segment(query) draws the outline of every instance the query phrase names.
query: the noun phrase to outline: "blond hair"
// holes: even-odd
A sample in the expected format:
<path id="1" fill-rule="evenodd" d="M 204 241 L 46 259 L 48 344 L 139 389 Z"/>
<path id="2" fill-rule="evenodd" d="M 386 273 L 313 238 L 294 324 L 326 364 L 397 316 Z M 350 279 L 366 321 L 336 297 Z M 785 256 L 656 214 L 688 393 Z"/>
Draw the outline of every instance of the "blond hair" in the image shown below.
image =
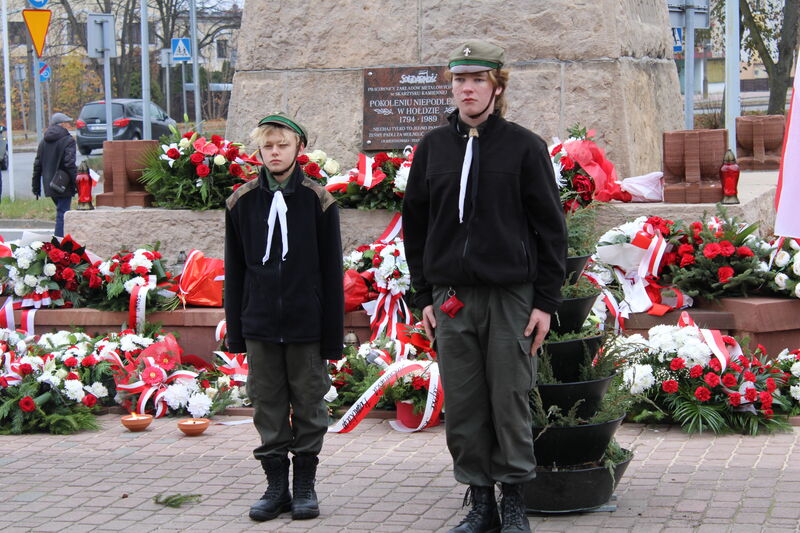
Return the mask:
<path id="1" fill-rule="evenodd" d="M 290 138 L 294 138 L 298 147 L 302 144 L 300 135 L 290 128 L 271 123 L 268 123 L 254 128 L 250 133 L 250 141 L 255 144 L 257 149 L 260 149 L 266 142 L 268 136 L 274 133 L 277 133 L 281 135 L 283 141 L 288 142 Z"/>
<path id="2" fill-rule="evenodd" d="M 487 71 L 489 81 L 490 81 L 495 89 L 499 87 L 503 89 L 500 95 L 495 98 L 494 111 L 501 117 L 505 116 L 507 109 L 507 104 L 505 96 L 510 73 L 508 69 L 497 69 Z M 448 70 L 445 74 L 447 81 L 452 83 L 453 73 Z"/>

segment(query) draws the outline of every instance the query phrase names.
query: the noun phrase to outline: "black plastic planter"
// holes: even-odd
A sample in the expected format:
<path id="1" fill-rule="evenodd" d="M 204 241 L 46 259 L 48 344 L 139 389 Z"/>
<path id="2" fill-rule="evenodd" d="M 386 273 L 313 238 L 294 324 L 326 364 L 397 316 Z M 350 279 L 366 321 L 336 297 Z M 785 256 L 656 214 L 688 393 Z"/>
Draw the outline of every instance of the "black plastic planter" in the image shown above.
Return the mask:
<path id="1" fill-rule="evenodd" d="M 582 511 L 594 509 L 609 502 L 617 485 L 632 459 L 631 457 L 613 467 L 613 474 L 603 465 L 595 466 L 583 469 L 554 469 L 537 466 L 537 477 L 526 485 L 525 497 L 527 512 L 552 513 L 561 513 Z"/>
<path id="2" fill-rule="evenodd" d="M 624 415 L 618 419 L 596 424 L 565 427 L 550 427 L 545 430 L 535 427 L 533 428 L 534 444 L 534 452 L 537 464 L 544 467 L 551 467 L 555 465 L 574 465 L 594 462 L 600 460 L 613 436 L 624 419 Z"/>
<path id="3" fill-rule="evenodd" d="M 551 321 L 551 330 L 558 334 L 562 334 L 579 331 L 590 312 L 597 295 L 593 295 L 585 297 L 564 299 L 553 317 Z"/>
<path id="4" fill-rule="evenodd" d="M 567 258 L 566 265 L 566 277 L 570 285 L 577 283 L 577 282 L 585 267 L 590 255 L 584 255 L 580 256 L 571 256 Z"/>
<path id="5" fill-rule="evenodd" d="M 590 419 L 597 411 L 614 375 L 612 375 L 601 379 L 581 382 L 550 384 L 541 384 L 537 386 L 545 412 L 553 405 L 559 406 L 565 415 L 580 399 L 584 400 L 577 409 L 577 416 L 584 419 Z"/>
<path id="6" fill-rule="evenodd" d="M 557 342 L 545 342 L 544 349 L 549 357 L 554 376 L 559 382 L 575 382 L 579 380 L 579 368 L 584 362 L 592 360 L 601 346 L 603 335 Z"/>

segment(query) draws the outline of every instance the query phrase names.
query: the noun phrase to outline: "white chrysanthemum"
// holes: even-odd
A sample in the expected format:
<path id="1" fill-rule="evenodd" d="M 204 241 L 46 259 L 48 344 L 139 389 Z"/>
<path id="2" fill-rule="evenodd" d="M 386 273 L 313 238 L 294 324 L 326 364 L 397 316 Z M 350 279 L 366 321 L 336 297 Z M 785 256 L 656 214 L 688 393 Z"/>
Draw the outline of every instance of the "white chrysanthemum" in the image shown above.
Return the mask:
<path id="1" fill-rule="evenodd" d="M 30 364 L 34 371 L 41 371 L 44 366 L 44 362 L 43 358 L 36 356 L 25 355 L 19 359 L 19 363 L 25 363 Z"/>
<path id="2" fill-rule="evenodd" d="M 23 283 L 23 282 L 19 281 L 14 284 L 14 292 L 16 296 L 25 296 L 29 291 L 28 287 Z"/>
<path id="3" fill-rule="evenodd" d="M 153 343 L 152 339 L 134 334 L 128 334 L 121 337 L 119 343 L 119 348 L 126 352 L 135 351 L 146 347 Z"/>
<path id="4" fill-rule="evenodd" d="M 48 263 L 44 265 L 43 269 L 43 273 L 44 275 L 49 277 L 53 276 L 56 272 L 56 270 L 57 270 L 55 265 L 51 263 Z"/>
<path id="5" fill-rule="evenodd" d="M 85 393 L 83 389 L 83 385 L 80 380 L 67 380 L 64 384 L 64 390 L 67 397 L 72 400 L 78 402 L 82 400 L 85 396 Z"/>
<path id="6" fill-rule="evenodd" d="M 315 150 L 308 154 L 307 154 L 310 161 L 314 162 L 323 167 L 328 155 L 324 151 L 320 150 Z"/>
<path id="7" fill-rule="evenodd" d="M 34 241 L 29 244 L 30 249 L 38 251 L 42 247 L 44 243 L 41 241 Z"/>
<path id="8" fill-rule="evenodd" d="M 653 370 L 651 365 L 643 365 L 635 364 L 625 370 L 623 377 L 624 383 L 629 387 L 632 394 L 638 394 L 643 392 L 650 388 L 655 383 L 655 379 L 653 375 Z"/>
<path id="9" fill-rule="evenodd" d="M 788 349 L 789 348 L 784 348 L 776 357 L 776 361 L 781 361 L 789 359 L 795 359 L 795 355 L 790 353 Z"/>
<path id="10" fill-rule="evenodd" d="M 397 171 L 394 182 L 395 189 L 401 192 L 405 192 L 407 184 L 409 174 L 410 170 L 410 165 L 403 164 Z"/>
<path id="11" fill-rule="evenodd" d="M 12 282 L 16 281 L 19 275 L 19 271 L 18 270 L 15 266 L 11 265 L 6 265 L 6 268 L 8 273 L 7 275 L 8 279 L 12 281 Z"/>
<path id="12" fill-rule="evenodd" d="M 20 269 L 25 270 L 31 267 L 31 261 L 25 258 L 21 258 L 17 260 L 17 264 Z"/>
<path id="13" fill-rule="evenodd" d="M 204 392 L 209 398 L 213 399 L 217 394 L 219 392 L 217 388 L 211 387 L 209 387 L 204 390 Z"/>
<path id="14" fill-rule="evenodd" d="M 68 375 L 68 371 L 63 368 L 59 368 L 55 373 L 56 377 L 63 379 Z"/>
<path id="15" fill-rule="evenodd" d="M 144 266 L 149 272 L 152 268 L 152 261 L 147 258 L 144 254 L 144 250 L 137 250 L 134 254 L 133 258 L 129 262 L 130 265 L 134 270 L 140 266 Z"/>
<path id="16" fill-rule="evenodd" d="M 785 291 L 787 282 L 789 279 L 787 275 L 782 273 L 779 273 L 775 275 L 774 281 L 778 288 Z"/>
<path id="17" fill-rule="evenodd" d="M 29 274 L 28 274 L 24 276 L 23 281 L 27 286 L 32 287 L 32 288 L 37 286 L 39 281 L 37 277 Z"/>
<path id="18" fill-rule="evenodd" d="M 791 260 L 791 256 L 788 252 L 784 250 L 779 250 L 774 259 L 774 263 L 778 268 L 782 268 L 787 265 L 790 260 Z"/>
<path id="19" fill-rule="evenodd" d="M 790 394 L 795 400 L 800 401 L 800 384 L 798 384 L 790 387 Z"/>
<path id="20" fill-rule="evenodd" d="M 130 279 L 124 283 L 124 287 L 127 293 L 132 294 L 134 287 L 147 285 L 147 280 L 141 276 L 137 276 Z"/>
<path id="21" fill-rule="evenodd" d="M 105 262 L 101 262 L 98 268 L 101 274 L 105 276 L 110 276 L 112 273 L 110 269 L 111 263 L 110 261 L 103 261 Z"/>
<path id="22" fill-rule="evenodd" d="M 240 407 L 244 405 L 244 401 L 240 394 L 240 387 L 233 387 L 230 391 L 230 398 L 232 407 Z"/>
<path id="23" fill-rule="evenodd" d="M 18 247 L 13 253 L 13 256 L 18 259 L 25 259 L 31 262 L 35 257 L 35 253 L 32 249 L 27 246 Z"/>
<path id="24" fill-rule="evenodd" d="M 341 170 L 341 166 L 336 160 L 332 159 L 327 159 L 322 168 L 324 172 L 326 172 L 329 176 L 333 176 L 338 175 Z"/>
<path id="25" fill-rule="evenodd" d="M 94 382 L 91 386 L 85 388 L 92 394 L 97 398 L 103 398 L 108 396 L 108 390 L 102 383 L 98 382 Z"/>
<path id="26" fill-rule="evenodd" d="M 41 383 L 45 383 L 49 385 L 54 388 L 58 387 L 61 383 L 63 378 L 62 378 L 55 374 L 47 373 L 43 373 L 37 377 L 37 381 Z"/>
<path id="27" fill-rule="evenodd" d="M 179 382 L 168 386 L 164 396 L 164 398 L 170 408 L 174 410 L 185 408 L 189 400 L 189 388 L 183 383 Z"/>
<path id="28" fill-rule="evenodd" d="M 353 251 L 348 255 L 343 258 L 343 261 L 345 270 L 352 269 L 357 269 L 358 266 L 363 258 L 363 252 Z"/>
<path id="29" fill-rule="evenodd" d="M 189 399 L 187 409 L 192 416 L 192 417 L 197 418 L 204 417 L 209 414 L 212 403 L 212 399 L 205 394 L 193 394 Z"/>
<path id="30" fill-rule="evenodd" d="M 370 354 L 372 349 L 370 343 L 363 343 L 359 348 L 357 353 L 361 358 L 365 358 Z"/>
<path id="31" fill-rule="evenodd" d="M 217 380 L 217 384 L 221 387 L 225 387 L 230 386 L 231 378 L 227 375 L 221 375 Z"/>

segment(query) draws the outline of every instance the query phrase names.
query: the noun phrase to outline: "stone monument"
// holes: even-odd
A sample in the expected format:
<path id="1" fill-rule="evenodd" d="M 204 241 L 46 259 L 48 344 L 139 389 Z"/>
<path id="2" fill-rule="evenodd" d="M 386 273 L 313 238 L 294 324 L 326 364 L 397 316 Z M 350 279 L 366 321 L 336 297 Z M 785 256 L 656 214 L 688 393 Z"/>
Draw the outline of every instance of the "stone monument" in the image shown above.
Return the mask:
<path id="1" fill-rule="evenodd" d="M 279 2 L 250 0 L 245 4 L 226 137 L 247 143 L 249 131 L 262 115 L 278 109 L 294 115 L 310 128 L 310 149 L 322 149 L 345 165 L 355 165 L 358 152 L 362 150 L 364 69 L 388 67 L 431 67 L 445 64 L 450 51 L 467 38 L 483 38 L 504 47 L 511 74 L 508 118 L 542 135 L 549 143 L 553 136 L 565 137 L 567 128 L 577 122 L 597 131 L 597 139 L 623 178 L 660 169 L 662 132 L 681 128 L 682 108 L 677 70 L 672 59 L 672 39 L 665 0 L 600 0 L 578 3 L 571 0 L 487 0 L 466 4 L 459 0 L 378 0 L 371 2 L 352 2 L 348 0 Z"/>

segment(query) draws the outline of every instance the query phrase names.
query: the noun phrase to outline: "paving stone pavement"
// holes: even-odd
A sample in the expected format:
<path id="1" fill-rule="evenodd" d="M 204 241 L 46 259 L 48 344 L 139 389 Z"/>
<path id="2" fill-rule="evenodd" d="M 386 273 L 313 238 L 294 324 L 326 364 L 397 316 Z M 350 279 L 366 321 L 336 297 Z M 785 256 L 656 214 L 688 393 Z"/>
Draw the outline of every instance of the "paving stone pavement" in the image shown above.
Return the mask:
<path id="1" fill-rule="evenodd" d="M 384 420 L 367 419 L 350 434 L 327 436 L 317 477 L 322 516 L 316 520 L 292 522 L 286 514 L 271 522 L 257 523 L 247 519 L 248 506 L 263 493 L 263 474 L 250 453 L 258 438 L 251 424 L 230 426 L 212 425 L 203 437 L 184 437 L 177 429 L 175 419 L 156 419 L 145 433 L 131 433 L 123 428 L 114 414 L 98 417 L 103 429 L 67 436 L 33 435 L 0 437 L 0 525 L 1 532 L 228 532 L 255 531 L 304 532 L 443 532 L 460 521 L 463 488 L 454 481 L 442 426 L 411 435 L 393 431 Z M 618 510 L 611 512 L 529 517 L 535 531 L 580 533 L 597 532 L 674 533 L 691 532 L 800 533 L 800 430 L 759 437 L 686 435 L 676 428 L 624 424 L 616 436 L 622 445 L 635 450 L 635 458 L 616 490 Z M 153 497 L 158 494 L 195 493 L 202 495 L 202 502 L 173 509 L 154 504 Z M 238 419 L 219 416 L 218 421 Z"/>

